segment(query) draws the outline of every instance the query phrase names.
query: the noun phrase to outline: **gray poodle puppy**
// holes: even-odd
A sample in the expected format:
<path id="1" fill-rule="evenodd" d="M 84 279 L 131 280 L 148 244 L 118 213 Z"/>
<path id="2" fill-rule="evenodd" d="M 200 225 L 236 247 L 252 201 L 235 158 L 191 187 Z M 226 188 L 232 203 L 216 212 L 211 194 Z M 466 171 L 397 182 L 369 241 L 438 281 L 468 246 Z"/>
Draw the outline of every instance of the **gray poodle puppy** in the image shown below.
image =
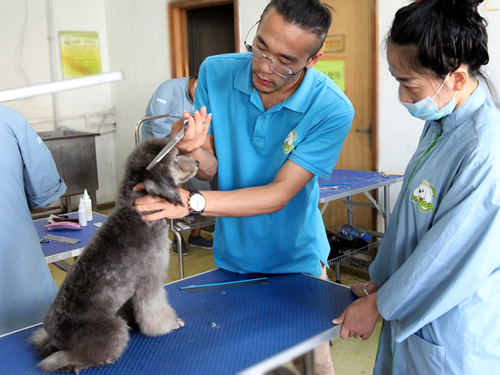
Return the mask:
<path id="1" fill-rule="evenodd" d="M 116 206 L 102 226 L 86 247 L 67 275 L 43 321 L 44 328 L 37 330 L 30 338 L 40 356 L 46 358 L 37 365 L 46 371 L 77 371 L 90 367 L 114 363 L 121 355 L 129 340 L 129 327 L 127 323 L 136 322 L 142 333 L 148 336 L 157 336 L 166 334 L 185 325 L 168 302 L 163 284 L 167 274 L 171 241 L 168 237 L 168 227 L 165 220 L 146 222 L 134 207 L 134 202 L 138 197 L 148 194 L 161 197 L 174 204 L 183 205 L 177 187 L 195 175 L 198 168 L 198 162 L 188 157 L 180 155 L 175 147 L 149 172 L 146 168 L 167 143 L 165 139 L 152 138 L 144 141 L 134 150 L 127 160 L 125 176 L 120 188 Z M 131 189 L 140 182 L 144 182 L 146 189 L 136 192 Z"/>

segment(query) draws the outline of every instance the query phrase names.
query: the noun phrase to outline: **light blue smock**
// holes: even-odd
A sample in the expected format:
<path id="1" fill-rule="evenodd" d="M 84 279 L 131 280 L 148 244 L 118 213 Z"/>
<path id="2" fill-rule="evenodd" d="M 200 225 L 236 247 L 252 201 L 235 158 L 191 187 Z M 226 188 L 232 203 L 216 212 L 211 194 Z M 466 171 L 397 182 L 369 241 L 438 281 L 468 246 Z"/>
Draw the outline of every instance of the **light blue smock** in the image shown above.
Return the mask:
<path id="1" fill-rule="evenodd" d="M 387 232 L 377 256 L 370 268 L 370 278 L 381 288 L 377 294 L 377 306 L 384 320 L 374 374 L 471 375 L 500 374 L 500 140 L 500 114 L 483 86 L 479 85 L 468 100 L 440 123 L 436 120 L 426 123 L 416 152 L 406 169 L 402 190 L 394 209 Z M 429 147 L 440 133 L 434 147 Z"/>
<path id="2" fill-rule="evenodd" d="M 288 99 L 265 110 L 259 96 L 252 83 L 252 57 L 247 54 L 229 54 L 208 57 L 201 66 L 195 101 L 196 107 L 207 106 L 207 113 L 212 113 L 212 120 L 209 131 L 214 137 L 216 155 L 218 160 L 218 178 L 219 190 L 228 191 L 266 185 L 273 181 L 281 167 L 289 160 L 315 175 L 311 180 L 284 208 L 275 213 L 246 217 L 217 218 L 213 251 L 215 264 L 221 268 L 240 273 L 306 273 L 315 276 L 321 275 L 320 261 L 326 265 L 330 248 L 318 204 L 319 197 L 318 176 L 328 179 L 334 167 L 354 116 L 354 110 L 349 100 L 333 81 L 315 69 L 307 69 L 303 80 L 298 88 Z"/>
<path id="3" fill-rule="evenodd" d="M 19 112 L 4 106 L 0 105 L 0 269 L 0 335 L 15 330 L 41 322 L 56 293 L 57 289 L 41 249 L 39 239 L 29 209 L 44 207 L 56 200 L 66 191 L 66 186 L 59 175 L 50 152 L 38 135 L 27 121 Z"/>
<path id="4" fill-rule="evenodd" d="M 166 81 L 159 86 L 150 100 L 146 110 L 146 117 L 168 114 L 171 116 L 143 122 L 141 133 L 143 139 L 154 137 L 161 138 L 169 136 L 172 127 L 172 123 L 182 117 L 184 112 L 193 112 L 194 104 L 189 95 L 188 88 L 189 77 L 183 77 Z"/>

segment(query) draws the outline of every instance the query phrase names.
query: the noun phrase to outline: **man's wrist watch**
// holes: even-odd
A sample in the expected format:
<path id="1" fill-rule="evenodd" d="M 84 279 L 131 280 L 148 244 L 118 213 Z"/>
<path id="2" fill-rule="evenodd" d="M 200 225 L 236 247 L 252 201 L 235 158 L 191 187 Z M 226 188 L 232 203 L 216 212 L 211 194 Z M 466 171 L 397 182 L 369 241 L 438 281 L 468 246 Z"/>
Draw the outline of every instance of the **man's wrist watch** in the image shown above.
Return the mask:
<path id="1" fill-rule="evenodd" d="M 198 215 L 202 214 L 206 206 L 206 202 L 205 198 L 199 191 L 195 190 L 191 190 L 187 201 L 187 207 L 190 212 L 191 215 Z"/>

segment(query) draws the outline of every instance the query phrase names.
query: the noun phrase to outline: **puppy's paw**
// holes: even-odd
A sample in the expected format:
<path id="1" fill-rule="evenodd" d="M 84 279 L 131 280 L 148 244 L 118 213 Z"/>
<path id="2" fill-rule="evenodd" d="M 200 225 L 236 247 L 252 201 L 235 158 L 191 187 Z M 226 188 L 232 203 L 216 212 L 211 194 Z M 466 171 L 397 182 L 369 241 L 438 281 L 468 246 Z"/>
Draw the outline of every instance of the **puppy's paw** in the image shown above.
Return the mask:
<path id="1" fill-rule="evenodd" d="M 152 337 L 167 334 L 184 326 L 184 320 L 177 318 L 167 318 L 169 319 L 158 320 L 155 322 L 148 322 L 148 324 L 144 324 L 140 325 L 141 331 L 144 334 Z"/>
<path id="2" fill-rule="evenodd" d="M 181 328 L 185 325 L 185 321 L 183 319 L 177 318 L 176 320 L 178 327 L 176 328 L 173 329 L 177 329 Z"/>

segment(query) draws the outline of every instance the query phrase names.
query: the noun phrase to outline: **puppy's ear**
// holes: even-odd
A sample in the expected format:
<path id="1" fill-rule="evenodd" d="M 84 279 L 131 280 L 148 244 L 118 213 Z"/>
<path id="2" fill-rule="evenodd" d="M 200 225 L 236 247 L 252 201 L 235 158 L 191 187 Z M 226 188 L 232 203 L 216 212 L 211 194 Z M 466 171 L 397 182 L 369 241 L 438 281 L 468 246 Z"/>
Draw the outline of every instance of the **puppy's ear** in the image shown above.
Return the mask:
<path id="1" fill-rule="evenodd" d="M 173 204 L 178 205 L 184 206 L 179 193 L 176 188 L 167 189 L 163 189 L 156 183 L 149 179 L 144 180 L 145 188 L 149 195 L 160 197 L 164 199 Z"/>

